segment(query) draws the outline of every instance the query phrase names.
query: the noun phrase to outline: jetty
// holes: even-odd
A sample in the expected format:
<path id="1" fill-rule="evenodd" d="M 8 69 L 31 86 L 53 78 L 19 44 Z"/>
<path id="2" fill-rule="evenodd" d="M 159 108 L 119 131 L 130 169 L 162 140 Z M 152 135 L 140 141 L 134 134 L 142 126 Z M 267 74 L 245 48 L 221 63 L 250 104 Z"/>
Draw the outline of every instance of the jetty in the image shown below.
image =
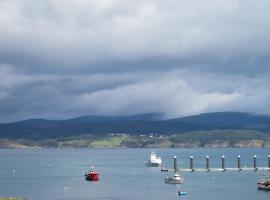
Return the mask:
<path id="1" fill-rule="evenodd" d="M 253 157 L 253 166 L 249 167 L 246 166 L 242 167 L 241 162 L 241 156 L 239 155 L 237 156 L 236 161 L 237 164 L 236 167 L 226 167 L 225 162 L 225 155 L 221 156 L 221 167 L 219 168 L 211 168 L 210 165 L 210 156 L 207 155 L 205 158 L 205 168 L 198 168 L 194 167 L 194 156 L 190 156 L 189 161 L 189 168 L 177 168 L 177 172 L 220 172 L 241 171 L 270 171 L 270 155 L 268 155 L 267 160 L 267 166 L 257 166 L 257 157 L 255 154 Z M 174 157 L 174 163 L 176 163 L 176 157 Z M 172 168 L 171 171 L 175 171 L 176 170 L 175 166 L 173 170 Z"/>

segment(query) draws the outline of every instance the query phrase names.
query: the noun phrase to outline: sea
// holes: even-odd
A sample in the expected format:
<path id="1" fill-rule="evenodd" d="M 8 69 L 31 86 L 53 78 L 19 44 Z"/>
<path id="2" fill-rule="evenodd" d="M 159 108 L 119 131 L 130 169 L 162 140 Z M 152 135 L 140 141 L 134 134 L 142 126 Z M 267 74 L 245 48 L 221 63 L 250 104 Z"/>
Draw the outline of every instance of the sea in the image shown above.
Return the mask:
<path id="1" fill-rule="evenodd" d="M 270 148 L 205 148 L 183 149 L 172 148 L 172 149 L 71 149 L 0 149 L 0 196 L 23 197 L 29 200 L 175 200 L 179 199 L 194 200 L 230 200 L 234 199 L 239 200 L 270 200 L 270 192 L 257 190 L 256 183 L 257 179 L 264 175 L 270 175 L 270 171 L 245 171 L 207 172 L 182 172 L 181 175 L 184 179 L 184 183 L 180 185 L 175 185 L 165 184 L 164 180 L 166 176 L 172 175 L 172 172 L 161 172 L 159 167 L 146 167 L 145 163 L 152 151 L 161 157 L 166 168 L 173 168 L 173 156 L 177 156 L 177 162 L 178 168 L 189 168 L 189 160 L 190 156 L 194 156 L 194 168 L 205 168 L 205 156 L 210 155 L 210 168 L 221 168 L 221 156 L 225 154 L 225 167 L 237 167 L 237 156 L 241 154 L 241 167 L 253 167 L 253 156 L 257 155 L 257 167 L 267 167 L 267 157 L 270 153 Z M 95 165 L 95 169 L 101 174 L 99 182 L 92 182 L 84 180 L 84 173 L 88 171 L 91 164 Z M 187 192 L 187 196 L 178 196 L 178 190 Z"/>

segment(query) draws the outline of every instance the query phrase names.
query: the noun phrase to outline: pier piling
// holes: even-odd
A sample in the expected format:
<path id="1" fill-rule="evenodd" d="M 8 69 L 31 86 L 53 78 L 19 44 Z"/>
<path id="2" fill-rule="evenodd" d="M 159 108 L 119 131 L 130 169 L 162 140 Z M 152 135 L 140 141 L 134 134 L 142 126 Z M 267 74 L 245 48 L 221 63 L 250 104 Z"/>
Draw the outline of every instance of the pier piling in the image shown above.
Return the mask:
<path id="1" fill-rule="evenodd" d="M 257 156 L 255 154 L 253 157 L 253 162 L 254 170 L 257 170 Z"/>
<path id="2" fill-rule="evenodd" d="M 209 160 L 210 158 L 207 154 L 206 159 L 206 167 L 207 171 L 210 171 L 209 164 Z"/>
<path id="3" fill-rule="evenodd" d="M 194 157 L 192 156 L 190 156 L 190 168 L 193 173 L 194 170 L 193 165 L 193 161 Z"/>
<path id="4" fill-rule="evenodd" d="M 222 159 L 222 168 L 225 172 L 226 169 L 225 168 L 225 156 L 223 154 Z"/>
<path id="5" fill-rule="evenodd" d="M 176 174 L 177 170 L 177 157 L 175 155 L 173 159 L 174 161 L 174 171 Z"/>
<path id="6" fill-rule="evenodd" d="M 270 168 L 270 155 L 268 155 L 268 168 Z"/>
<path id="7" fill-rule="evenodd" d="M 241 165 L 241 161 L 240 160 L 241 156 L 239 154 L 237 157 L 237 166 L 239 171 L 242 170 Z"/>

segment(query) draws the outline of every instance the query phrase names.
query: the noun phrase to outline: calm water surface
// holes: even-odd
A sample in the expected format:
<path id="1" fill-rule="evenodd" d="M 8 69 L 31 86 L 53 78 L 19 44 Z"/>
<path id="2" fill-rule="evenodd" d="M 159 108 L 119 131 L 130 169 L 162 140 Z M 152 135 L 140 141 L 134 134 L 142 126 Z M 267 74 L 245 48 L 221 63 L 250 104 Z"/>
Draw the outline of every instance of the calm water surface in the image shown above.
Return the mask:
<path id="1" fill-rule="evenodd" d="M 172 167 L 172 158 L 175 154 L 178 158 L 178 167 L 183 168 L 188 168 L 189 164 L 189 156 L 194 155 L 194 167 L 205 167 L 205 156 L 210 154 L 210 167 L 221 167 L 221 155 L 226 155 L 226 167 L 236 167 L 236 157 L 239 153 L 242 157 L 241 164 L 248 167 L 252 166 L 252 158 L 255 153 L 257 156 L 258 166 L 267 166 L 267 155 L 270 154 L 270 149 L 265 148 L 231 149 L 203 149 L 20 149 L 16 150 L 12 149 L 0 149 L 0 196 L 21 196 L 31 200 L 161 200 L 168 199 L 172 200 L 176 199 L 197 200 L 226 200 L 233 199 L 242 200 L 247 199 L 266 200 L 270 200 L 270 192 L 262 191 L 258 191 L 256 187 L 256 180 L 263 173 L 254 171 L 244 172 L 209 172 L 181 173 L 185 180 L 184 185 L 168 185 L 164 183 L 164 177 L 169 173 L 161 173 L 159 168 L 150 168 L 143 165 L 149 156 L 152 150 L 162 157 L 166 167 Z M 89 168 L 89 163 L 94 163 L 98 171 L 102 173 L 100 182 L 89 182 L 85 181 L 83 175 Z M 189 195 L 179 197 L 176 192 L 180 189 L 187 191 Z"/>

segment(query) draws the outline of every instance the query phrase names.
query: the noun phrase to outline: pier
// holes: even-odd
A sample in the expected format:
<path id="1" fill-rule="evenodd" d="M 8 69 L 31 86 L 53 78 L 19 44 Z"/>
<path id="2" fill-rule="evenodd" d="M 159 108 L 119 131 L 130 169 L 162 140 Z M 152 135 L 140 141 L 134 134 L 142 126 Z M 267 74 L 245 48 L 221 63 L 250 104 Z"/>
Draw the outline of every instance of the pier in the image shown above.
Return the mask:
<path id="1" fill-rule="evenodd" d="M 233 171 L 237 172 L 242 171 L 270 171 L 270 155 L 268 155 L 267 160 L 267 166 L 265 166 L 261 167 L 257 166 L 257 157 L 255 154 L 253 157 L 253 166 L 248 167 L 246 166 L 242 167 L 241 164 L 241 157 L 239 154 L 236 158 L 236 167 L 226 167 L 226 159 L 225 155 L 222 155 L 221 158 L 221 163 L 220 168 L 211 168 L 210 165 L 210 157 L 208 154 L 205 158 L 205 168 L 198 168 L 194 167 L 194 156 L 190 156 L 189 161 L 189 168 L 177 168 L 177 159 L 175 155 L 173 159 L 174 161 L 174 168 L 172 169 L 173 171 L 184 172 L 220 172 Z"/>

